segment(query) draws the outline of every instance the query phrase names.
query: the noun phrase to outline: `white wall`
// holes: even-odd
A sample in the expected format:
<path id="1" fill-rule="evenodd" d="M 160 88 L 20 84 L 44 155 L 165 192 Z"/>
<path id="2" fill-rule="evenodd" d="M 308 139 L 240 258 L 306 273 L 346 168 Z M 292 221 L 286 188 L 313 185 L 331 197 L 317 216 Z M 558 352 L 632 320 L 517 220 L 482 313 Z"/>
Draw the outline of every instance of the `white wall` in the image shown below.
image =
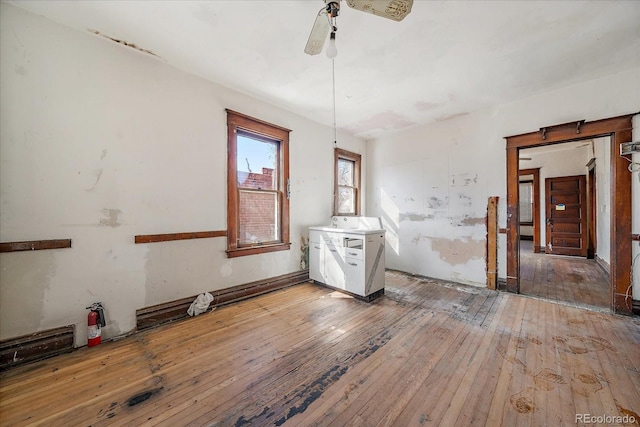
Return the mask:
<path id="1" fill-rule="evenodd" d="M 608 137 L 594 139 L 594 147 L 596 170 L 596 243 L 596 256 L 610 265 L 611 209 L 611 173 L 610 161 L 611 159 L 611 138 Z"/>
<path id="2" fill-rule="evenodd" d="M 499 196 L 499 227 L 506 227 L 506 146 L 505 137 L 535 131 L 544 126 L 580 120 L 591 121 L 640 111 L 640 66 L 613 75 L 541 94 L 445 121 L 419 127 L 371 141 L 368 148 L 369 186 L 369 214 L 383 216 L 388 231 L 387 266 L 408 272 L 483 286 L 486 281 L 484 258 L 486 229 L 484 222 L 488 196 Z M 499 277 L 506 278 L 506 237 L 499 235 Z M 640 222 L 640 210 L 634 209 L 633 215 L 636 232 Z M 634 200 L 639 201 L 640 187 L 634 178 Z M 640 130 L 635 120 L 634 138 L 639 140 Z M 636 298 L 640 297 L 640 285 L 633 290 Z M 583 168 L 587 161 L 581 158 Z"/>
<path id="3" fill-rule="evenodd" d="M 6 253 L 0 255 L 0 335 L 2 339 L 68 324 L 77 325 L 76 345 L 86 343 L 86 306 L 97 300 L 105 305 L 108 324 L 103 333 L 106 338 L 131 331 L 135 326 L 135 310 L 142 307 L 300 270 L 301 240 L 310 225 L 328 223 L 332 212 L 333 174 L 333 130 L 283 110 L 179 71 L 158 59 L 94 35 L 74 30 L 2 3 L 0 18 L 0 109 L 0 238 L 3 242 L 71 238 L 72 249 Z M 290 152 L 291 188 L 291 250 L 231 259 L 225 257 L 226 240 L 221 238 L 134 245 L 134 235 L 226 229 L 226 118 L 225 107 L 291 129 Z M 339 134 L 340 147 L 365 155 L 365 141 Z"/>

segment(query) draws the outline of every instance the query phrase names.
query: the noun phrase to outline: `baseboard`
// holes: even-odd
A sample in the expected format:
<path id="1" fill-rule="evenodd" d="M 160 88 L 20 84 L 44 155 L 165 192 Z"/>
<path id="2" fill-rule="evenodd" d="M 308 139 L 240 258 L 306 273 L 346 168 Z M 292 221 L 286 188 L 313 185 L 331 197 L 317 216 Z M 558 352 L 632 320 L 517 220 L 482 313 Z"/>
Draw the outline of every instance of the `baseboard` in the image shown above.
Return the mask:
<path id="1" fill-rule="evenodd" d="M 304 282 L 309 280 L 309 274 L 308 270 L 305 270 L 297 272 L 283 275 L 215 291 L 210 291 L 214 298 L 209 307 L 209 311 L 216 307 L 245 299 L 290 286 Z M 187 312 L 188 308 L 197 296 L 197 295 L 143 308 L 136 310 L 136 322 L 137 330 L 143 330 L 168 322 L 177 320 L 188 317 Z"/>
<path id="2" fill-rule="evenodd" d="M 543 246 L 538 246 L 534 247 L 534 253 L 545 253 L 545 247 Z"/>
<path id="3" fill-rule="evenodd" d="M 632 313 L 635 315 L 640 315 L 640 300 L 632 300 Z"/>
<path id="4" fill-rule="evenodd" d="M 608 278 L 610 275 L 610 267 L 608 263 L 596 255 L 595 258 L 596 263 L 606 275 Z"/>
<path id="5" fill-rule="evenodd" d="M 506 278 L 498 278 L 497 283 L 497 290 L 505 291 L 507 282 Z"/>
<path id="6" fill-rule="evenodd" d="M 62 327 L 51 329 L 0 341 L 0 370 L 5 370 L 9 368 L 30 362 L 54 356 L 74 350 L 74 337 L 75 325 L 70 325 Z"/>
<path id="7" fill-rule="evenodd" d="M 520 235 L 520 240 L 533 241 L 533 236 L 524 235 Z"/>

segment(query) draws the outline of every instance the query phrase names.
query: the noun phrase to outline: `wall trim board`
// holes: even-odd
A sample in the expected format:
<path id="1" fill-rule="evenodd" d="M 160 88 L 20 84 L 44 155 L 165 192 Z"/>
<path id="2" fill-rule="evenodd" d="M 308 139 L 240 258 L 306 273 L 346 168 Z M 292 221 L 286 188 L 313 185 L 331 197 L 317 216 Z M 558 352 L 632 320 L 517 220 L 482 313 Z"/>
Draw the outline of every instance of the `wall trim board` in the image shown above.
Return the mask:
<path id="1" fill-rule="evenodd" d="M 15 242 L 4 242 L 0 243 L 0 253 L 23 251 L 45 250 L 52 249 L 71 248 L 71 239 L 54 239 L 52 240 L 39 240 Z"/>
<path id="2" fill-rule="evenodd" d="M 498 210 L 499 196 L 493 196 L 488 198 L 487 216 L 486 220 L 487 234 L 487 243 L 486 247 L 487 255 L 486 263 L 487 279 L 487 288 L 494 290 L 497 288 L 498 264 L 497 258 L 498 254 Z"/>
<path id="3" fill-rule="evenodd" d="M 235 302 L 294 285 L 305 282 L 309 280 L 309 270 L 305 270 L 282 275 L 228 288 L 209 292 L 213 295 L 214 299 L 207 311 L 211 311 L 213 308 Z M 164 323 L 189 317 L 186 312 L 197 295 L 189 297 L 147 307 L 136 310 L 136 326 L 138 331 L 157 326 Z"/>
<path id="4" fill-rule="evenodd" d="M 70 325 L 3 340 L 0 341 L 0 371 L 1 371 L 30 362 L 47 358 L 75 350 L 74 349 L 74 343 L 75 325 Z"/>
<path id="5" fill-rule="evenodd" d="M 202 238 L 227 237 L 227 230 L 219 230 L 215 231 L 188 232 L 164 234 L 142 235 L 135 235 L 135 244 L 148 243 L 152 243 L 170 241 L 181 240 L 198 239 Z"/>

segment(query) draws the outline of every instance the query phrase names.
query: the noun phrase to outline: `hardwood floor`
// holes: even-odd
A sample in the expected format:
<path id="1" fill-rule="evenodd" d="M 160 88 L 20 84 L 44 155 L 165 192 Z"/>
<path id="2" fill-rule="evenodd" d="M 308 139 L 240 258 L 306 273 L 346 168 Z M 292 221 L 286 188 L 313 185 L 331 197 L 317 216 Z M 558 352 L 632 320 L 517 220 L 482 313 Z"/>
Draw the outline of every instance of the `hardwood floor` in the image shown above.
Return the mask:
<path id="1" fill-rule="evenodd" d="M 549 255 L 542 253 L 534 253 L 532 241 L 520 241 L 520 290 L 522 294 L 570 304 L 591 309 L 610 311 L 610 286 L 609 279 L 594 260 L 585 258 Z"/>
<path id="2" fill-rule="evenodd" d="M 221 308 L 197 317 L 139 333 L 129 337 L 0 373 L 0 424 L 4 426 L 38 425 L 55 426 L 119 426 L 123 425 L 204 426 L 282 425 L 291 426 L 455 426 L 576 425 L 576 413 L 597 416 L 637 416 L 640 411 L 640 319 L 595 312 L 526 297 L 416 277 L 390 271 L 386 275 L 386 295 L 369 304 L 308 282 Z"/>

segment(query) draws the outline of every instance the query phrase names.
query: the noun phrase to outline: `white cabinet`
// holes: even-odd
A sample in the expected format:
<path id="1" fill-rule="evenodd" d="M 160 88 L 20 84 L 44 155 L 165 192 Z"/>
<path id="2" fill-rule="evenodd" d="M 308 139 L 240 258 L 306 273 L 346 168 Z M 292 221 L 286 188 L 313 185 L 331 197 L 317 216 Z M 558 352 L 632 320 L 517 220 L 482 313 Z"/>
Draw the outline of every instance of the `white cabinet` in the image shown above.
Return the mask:
<path id="1" fill-rule="evenodd" d="M 309 232 L 310 240 L 309 252 L 310 262 L 310 278 L 331 287 L 345 291 L 354 295 L 371 299 L 384 293 L 384 272 L 385 268 L 384 249 L 384 230 L 350 230 L 332 229 L 328 227 L 311 227 Z"/>

